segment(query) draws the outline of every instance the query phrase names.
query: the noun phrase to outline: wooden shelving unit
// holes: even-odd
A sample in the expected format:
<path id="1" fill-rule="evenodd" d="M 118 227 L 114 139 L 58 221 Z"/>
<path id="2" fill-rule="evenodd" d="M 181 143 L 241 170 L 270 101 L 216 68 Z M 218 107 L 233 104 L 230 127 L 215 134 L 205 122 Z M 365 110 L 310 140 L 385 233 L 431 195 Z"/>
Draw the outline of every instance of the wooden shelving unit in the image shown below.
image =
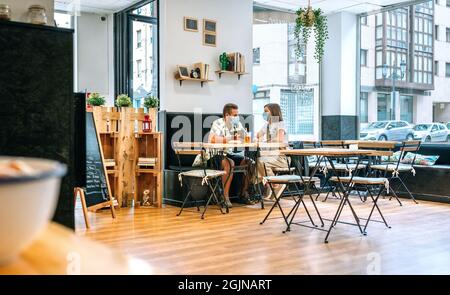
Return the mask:
<path id="1" fill-rule="evenodd" d="M 218 70 L 214 72 L 219 75 L 219 79 L 221 78 L 222 74 L 227 74 L 236 75 L 238 76 L 238 80 L 240 80 L 241 76 L 244 75 L 249 74 L 245 72 L 238 72 L 223 70 Z"/>
<path id="2" fill-rule="evenodd" d="M 161 146 L 161 132 L 152 132 L 146 133 L 141 131 L 135 134 L 135 181 L 134 198 L 135 202 L 139 202 L 141 208 L 158 207 L 162 207 L 162 179 Z M 144 190 L 150 191 L 148 195 L 149 199 L 145 200 Z"/>
<path id="3" fill-rule="evenodd" d="M 184 80 L 185 81 L 191 81 L 200 82 L 202 88 L 203 86 L 203 84 L 209 82 L 213 82 L 213 80 L 205 79 L 196 78 L 180 77 L 179 76 L 174 78 L 179 81 L 181 87 Z"/>

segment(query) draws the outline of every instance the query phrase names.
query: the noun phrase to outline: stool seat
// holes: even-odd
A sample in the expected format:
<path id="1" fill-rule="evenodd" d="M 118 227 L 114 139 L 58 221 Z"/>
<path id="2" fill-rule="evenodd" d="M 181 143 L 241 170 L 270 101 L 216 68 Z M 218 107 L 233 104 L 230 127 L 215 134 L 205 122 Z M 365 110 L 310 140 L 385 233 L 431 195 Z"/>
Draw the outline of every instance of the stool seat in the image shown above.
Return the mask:
<path id="1" fill-rule="evenodd" d="M 339 177 L 340 182 L 349 183 L 350 181 L 355 184 L 375 185 L 385 185 L 388 180 L 389 179 L 381 177 L 377 178 L 363 177 L 358 177 L 356 176 L 352 178 L 347 176 L 345 177 Z M 334 176 L 330 178 L 331 181 L 336 182 L 338 181 L 338 177 Z"/>
<path id="2" fill-rule="evenodd" d="M 303 179 L 300 176 L 296 175 L 277 175 L 273 176 L 269 176 L 263 177 L 263 180 L 270 183 L 299 183 L 312 182 L 316 182 L 320 181 L 320 179 L 316 177 L 312 177 L 304 176 Z"/>
<path id="3" fill-rule="evenodd" d="M 392 172 L 395 170 L 402 172 L 412 171 L 412 169 L 411 165 L 409 165 L 399 164 L 397 169 L 397 164 L 380 164 L 376 165 L 372 165 L 371 168 L 377 170 Z"/>
<path id="4" fill-rule="evenodd" d="M 277 168 L 276 168 L 271 169 L 275 172 L 290 172 L 295 171 L 295 167 L 279 167 Z"/>
<path id="5" fill-rule="evenodd" d="M 196 170 L 192 170 L 180 173 L 180 175 L 184 177 L 188 177 L 205 178 L 205 177 L 209 179 L 218 177 L 222 176 L 226 174 L 226 172 L 221 170 L 216 170 L 208 169 L 206 170 L 200 169 Z M 205 173 L 206 171 L 206 175 Z"/>

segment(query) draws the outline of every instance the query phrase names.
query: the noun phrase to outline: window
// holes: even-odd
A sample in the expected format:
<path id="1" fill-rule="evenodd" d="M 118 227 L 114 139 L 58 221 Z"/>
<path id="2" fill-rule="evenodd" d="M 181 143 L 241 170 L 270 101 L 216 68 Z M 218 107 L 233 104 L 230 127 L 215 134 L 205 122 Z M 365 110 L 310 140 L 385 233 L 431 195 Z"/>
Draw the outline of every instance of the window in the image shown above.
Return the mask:
<path id="1" fill-rule="evenodd" d="M 367 25 L 367 16 L 363 16 L 362 18 L 361 16 L 361 24 L 363 25 Z"/>
<path id="2" fill-rule="evenodd" d="M 114 14 L 114 20 L 115 48 L 114 61 L 115 71 L 115 94 L 124 93 L 128 93 L 133 101 L 133 106 L 140 107 L 144 97 L 150 94 L 159 97 L 158 62 L 159 64 L 158 51 L 158 32 L 157 5 L 158 1 L 153 1 L 149 0 L 139 5 L 135 5 L 122 11 Z"/>
<path id="3" fill-rule="evenodd" d="M 361 92 L 360 95 L 360 123 L 368 123 L 368 92 Z"/>
<path id="4" fill-rule="evenodd" d="M 446 42 L 450 42 L 450 28 L 446 28 Z"/>
<path id="5" fill-rule="evenodd" d="M 449 7 L 450 7 L 450 0 L 446 0 L 446 6 Z"/>
<path id="6" fill-rule="evenodd" d="M 310 37 L 309 44 L 302 44 L 298 53 L 294 34 L 296 14 L 289 12 L 282 12 L 265 7 L 259 7 L 256 3 L 253 8 L 253 65 L 253 91 L 254 95 L 253 104 L 254 126 L 255 130 L 259 130 L 264 122 L 261 115 L 264 103 L 279 103 L 281 108 L 288 136 L 288 141 L 305 140 L 319 140 L 319 65 L 307 48 L 314 48 L 314 39 Z"/>
<path id="7" fill-rule="evenodd" d="M 364 49 L 361 49 L 360 56 L 361 54 L 361 66 L 367 66 L 367 54 L 368 50 Z"/>
<path id="8" fill-rule="evenodd" d="M 435 76 L 439 76 L 439 61 L 435 61 L 434 64 L 435 62 L 434 67 L 434 72 Z"/>
<path id="9" fill-rule="evenodd" d="M 259 48 L 254 48 L 253 51 L 253 64 L 255 65 L 259 65 L 260 63 L 260 48 L 258 47 Z"/>
<path id="10" fill-rule="evenodd" d="M 140 48 L 142 47 L 142 30 L 137 30 L 136 35 L 137 46 L 135 47 Z"/>
<path id="11" fill-rule="evenodd" d="M 137 60 L 136 64 L 137 76 L 137 77 L 141 77 L 142 75 L 142 60 Z"/>
<path id="12" fill-rule="evenodd" d="M 435 25 L 435 33 L 434 31 L 435 35 L 435 40 L 439 40 L 439 26 L 437 25 Z"/>
<path id="13" fill-rule="evenodd" d="M 438 131 L 438 126 L 437 125 L 433 125 L 431 131 L 433 132 Z"/>
<path id="14" fill-rule="evenodd" d="M 413 100 L 412 96 L 400 95 L 400 119 L 409 123 L 413 123 Z M 401 124 L 406 125 L 404 122 Z"/>
<path id="15" fill-rule="evenodd" d="M 379 121 L 386 120 L 390 120 L 391 116 L 391 114 L 390 109 L 391 111 L 390 104 L 391 99 L 390 94 L 388 94 L 378 93 L 377 106 L 377 120 Z"/>
<path id="16" fill-rule="evenodd" d="M 446 63 L 446 77 L 450 77 L 450 63 Z"/>

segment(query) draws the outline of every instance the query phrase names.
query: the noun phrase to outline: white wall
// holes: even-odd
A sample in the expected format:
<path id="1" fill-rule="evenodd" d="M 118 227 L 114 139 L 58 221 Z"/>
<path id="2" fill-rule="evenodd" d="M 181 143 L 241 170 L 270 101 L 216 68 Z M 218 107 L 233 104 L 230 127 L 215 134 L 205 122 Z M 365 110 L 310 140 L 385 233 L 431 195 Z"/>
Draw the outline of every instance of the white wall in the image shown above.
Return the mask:
<path id="1" fill-rule="evenodd" d="M 253 0 L 172 0 L 170 1 L 161 1 L 160 14 L 160 78 L 161 108 L 170 111 L 192 112 L 196 108 L 202 108 L 204 112 L 221 113 L 223 105 L 228 102 L 234 102 L 238 104 L 242 113 L 252 113 L 252 77 L 251 73 L 252 59 L 252 36 Z M 214 82 L 204 84 L 203 89 L 198 82 L 186 82 L 180 87 L 179 82 L 174 79 L 174 75 L 177 65 L 192 64 L 196 62 L 203 62 L 211 65 L 209 76 Z M 221 79 L 213 72 L 219 68 L 218 57 L 223 52 L 237 52 L 242 52 L 246 60 L 246 70 L 251 74 L 242 76 L 240 81 L 236 76 L 223 75 Z M 217 47 L 203 46 L 202 37 L 202 22 L 205 18 L 217 21 Z M 183 29 L 183 16 L 199 18 L 199 32 L 188 32 Z"/>
<path id="2" fill-rule="evenodd" d="M 39 5 L 43 6 L 46 10 L 47 20 L 47 24 L 50 26 L 54 26 L 54 0 L 2 0 L 0 3 L 9 5 L 11 12 L 11 19 L 14 21 L 24 22 L 28 22 L 28 8 L 32 5 Z"/>
<path id="3" fill-rule="evenodd" d="M 77 19 L 77 49 L 78 53 L 77 68 L 78 83 L 76 91 L 99 92 L 107 98 L 107 105 L 113 106 L 114 96 L 114 70 L 113 47 L 113 19 L 112 15 L 102 15 L 87 13 L 82 13 Z M 102 16 L 106 17 L 105 21 L 100 20 Z"/>
<path id="4" fill-rule="evenodd" d="M 326 41 L 323 63 L 323 86 L 322 115 L 326 116 L 333 115 L 356 115 L 356 40 L 357 18 L 355 14 L 344 12 L 339 13 L 328 16 L 328 23 L 330 39 Z"/>

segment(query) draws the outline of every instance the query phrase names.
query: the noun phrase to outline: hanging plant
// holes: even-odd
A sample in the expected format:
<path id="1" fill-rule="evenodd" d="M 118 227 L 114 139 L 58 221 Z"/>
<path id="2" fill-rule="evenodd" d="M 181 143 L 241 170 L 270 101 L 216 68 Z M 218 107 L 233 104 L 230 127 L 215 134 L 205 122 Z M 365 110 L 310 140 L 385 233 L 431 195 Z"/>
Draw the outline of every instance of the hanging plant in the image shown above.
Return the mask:
<path id="1" fill-rule="evenodd" d="M 315 36 L 315 51 L 314 56 L 317 61 L 321 62 L 324 52 L 324 46 L 326 41 L 329 37 L 328 36 L 327 17 L 323 15 L 321 9 L 314 9 L 308 4 L 308 8 L 301 8 L 297 11 L 297 15 L 296 24 L 294 31 L 294 36 L 296 40 L 296 54 L 297 58 L 304 55 L 304 49 L 303 44 L 307 44 L 312 30 L 314 30 Z"/>

